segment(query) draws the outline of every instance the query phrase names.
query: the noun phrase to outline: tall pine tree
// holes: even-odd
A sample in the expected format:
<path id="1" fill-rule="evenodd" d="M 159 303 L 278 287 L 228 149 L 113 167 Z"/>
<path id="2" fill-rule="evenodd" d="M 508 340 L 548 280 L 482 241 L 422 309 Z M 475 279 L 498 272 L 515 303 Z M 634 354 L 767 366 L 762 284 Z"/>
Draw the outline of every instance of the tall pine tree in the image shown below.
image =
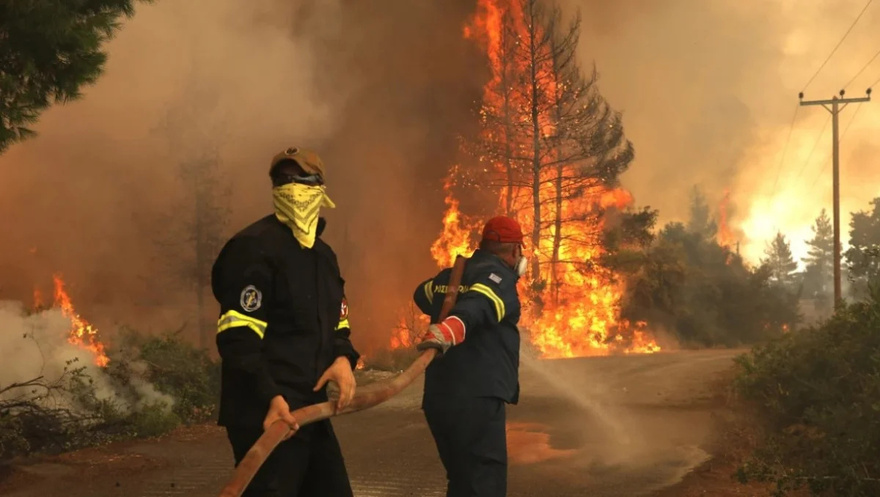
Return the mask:
<path id="1" fill-rule="evenodd" d="M 871 200 L 871 210 L 853 213 L 850 223 L 850 247 L 845 254 L 849 279 L 853 284 L 853 293 L 857 298 L 865 295 L 869 284 L 875 284 L 880 283 L 880 197 Z"/>
<path id="2" fill-rule="evenodd" d="M 804 277 L 804 293 L 814 298 L 820 298 L 828 296 L 831 292 L 832 287 L 833 255 L 833 226 L 824 208 L 812 226 L 813 238 L 806 242 L 809 247 L 808 254 L 802 260 L 805 266 Z"/>
<path id="3" fill-rule="evenodd" d="M 687 226 L 687 230 L 692 233 L 698 234 L 706 240 L 710 240 L 715 238 L 717 234 L 717 224 L 711 214 L 711 210 L 703 193 L 697 186 L 694 186 L 691 196 L 690 214 Z"/>
<path id="4" fill-rule="evenodd" d="M 776 236 L 767 246 L 765 250 L 766 258 L 761 262 L 770 269 L 771 281 L 775 284 L 789 289 L 794 290 L 796 279 L 797 264 L 793 257 L 789 243 L 779 231 Z"/>
<path id="5" fill-rule="evenodd" d="M 10 145 L 35 134 L 28 126 L 36 122 L 40 114 L 54 102 L 65 102 L 78 98 L 82 87 L 94 82 L 102 72 L 107 57 L 101 46 L 120 28 L 120 18 L 133 15 L 135 0 L 99 0 L 81 1 L 59 0 L 25 1 L 5 0 L 0 2 L 0 153 L 4 152 Z"/>

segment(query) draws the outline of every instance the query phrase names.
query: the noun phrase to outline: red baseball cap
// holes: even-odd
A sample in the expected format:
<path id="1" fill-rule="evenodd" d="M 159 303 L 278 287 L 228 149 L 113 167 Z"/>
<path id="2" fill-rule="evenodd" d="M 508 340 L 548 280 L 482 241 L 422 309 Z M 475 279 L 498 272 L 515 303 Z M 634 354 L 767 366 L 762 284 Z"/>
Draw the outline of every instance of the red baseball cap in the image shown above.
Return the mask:
<path id="1" fill-rule="evenodd" d="M 505 243 L 516 243 L 523 244 L 524 235 L 518 222 L 510 217 L 502 216 L 498 216 L 489 220 L 485 225 L 482 232 L 482 239 L 487 240 Z"/>

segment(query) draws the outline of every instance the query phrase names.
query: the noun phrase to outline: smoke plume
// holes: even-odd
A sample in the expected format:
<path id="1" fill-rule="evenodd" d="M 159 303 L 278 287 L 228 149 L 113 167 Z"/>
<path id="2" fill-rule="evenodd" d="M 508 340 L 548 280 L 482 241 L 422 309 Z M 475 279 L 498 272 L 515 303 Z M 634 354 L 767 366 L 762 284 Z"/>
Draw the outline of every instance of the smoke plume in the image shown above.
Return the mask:
<path id="1" fill-rule="evenodd" d="M 40 118 L 37 138 L 14 146 L 0 158 L 0 217 L 5 240 L 0 255 L 0 298 L 28 301 L 35 286 L 45 290 L 54 271 L 62 272 L 80 312 L 104 331 L 125 323 L 141 330 L 164 331 L 186 324 L 189 336 L 196 337 L 195 294 L 173 259 L 192 255 L 191 232 L 195 214 L 193 194 L 180 172 L 206 159 L 217 167 L 197 187 L 217 189 L 211 204 L 231 211 L 222 229 L 224 238 L 272 211 L 267 161 L 278 151 L 292 145 L 317 149 L 327 164 L 328 192 L 339 207 L 325 212 L 329 222 L 325 237 L 338 253 L 347 284 L 356 339 L 361 347 L 386 342 L 398 310 L 417 283 L 435 270 L 427 250 L 441 224 L 442 178 L 457 156 L 456 135 L 465 132 L 483 80 L 476 49 L 461 37 L 461 27 L 473 8 L 472 2 L 385 2 L 382 9 L 342 0 L 301 2 L 216 0 L 183 2 L 162 1 L 140 7 L 110 44 L 106 72 L 80 101 L 53 107 Z M 215 317 L 216 306 L 208 293 L 209 313 Z M 168 237 L 181 243 L 166 247 Z"/>
<path id="2" fill-rule="evenodd" d="M 157 391 L 153 385 L 145 380 L 146 365 L 136 361 L 129 364 L 134 374 L 128 379 L 132 394 L 119 386 L 98 367 L 94 365 L 94 355 L 90 352 L 66 341 L 71 323 L 57 308 L 29 314 L 17 303 L 0 300 L 0 321 L 3 325 L 3 331 L 0 335 L 0 348 L 6 358 L 0 371 L 0 388 L 23 383 L 39 378 L 50 384 L 61 378 L 67 372 L 82 368 L 82 373 L 88 376 L 94 386 L 96 399 L 110 400 L 124 412 L 145 404 L 163 403 L 169 410 L 174 403 L 173 398 Z M 16 396 L 28 393 L 14 388 L 6 394 Z M 56 398 L 55 401 L 65 403 L 73 400 Z"/>

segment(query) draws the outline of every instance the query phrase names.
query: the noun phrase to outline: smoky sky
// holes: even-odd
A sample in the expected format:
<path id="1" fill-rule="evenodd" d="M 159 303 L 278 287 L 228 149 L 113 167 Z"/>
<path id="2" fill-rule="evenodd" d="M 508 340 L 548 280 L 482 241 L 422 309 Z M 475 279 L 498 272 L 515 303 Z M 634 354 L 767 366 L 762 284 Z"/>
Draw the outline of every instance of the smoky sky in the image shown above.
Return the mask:
<path id="1" fill-rule="evenodd" d="M 625 129 L 636 150 L 636 159 L 621 181 L 635 194 L 636 203 L 660 209 L 661 222 L 683 219 L 687 214 L 689 190 L 697 184 L 715 206 L 729 190 L 731 224 L 742 244 L 744 253 L 753 263 L 760 257 L 765 244 L 779 229 L 791 240 L 796 256 L 804 256 L 803 240 L 810 237 L 810 225 L 823 206 L 831 211 L 830 124 L 820 138 L 819 133 L 829 114 L 818 107 L 800 107 L 791 129 L 800 91 L 805 89 L 806 100 L 831 98 L 852 79 L 880 48 L 876 34 L 880 28 L 880 5 L 871 4 L 842 45 L 806 89 L 806 85 L 866 4 L 861 0 L 765 0 L 743 1 L 715 0 L 606 1 L 596 0 L 565 0 L 561 3 L 568 14 L 579 8 L 584 19 L 579 58 L 584 66 L 595 61 L 601 76 L 600 87 L 613 106 L 622 112 Z M 880 107 L 875 103 L 865 105 L 841 142 L 842 213 L 866 208 L 869 200 L 877 195 L 880 176 L 876 171 L 877 130 L 880 126 Z M 846 88 L 848 96 L 862 96 L 867 86 L 880 78 L 880 57 Z M 854 106 L 841 113 L 841 134 L 855 112 Z M 784 147 L 791 128 L 789 145 Z"/>

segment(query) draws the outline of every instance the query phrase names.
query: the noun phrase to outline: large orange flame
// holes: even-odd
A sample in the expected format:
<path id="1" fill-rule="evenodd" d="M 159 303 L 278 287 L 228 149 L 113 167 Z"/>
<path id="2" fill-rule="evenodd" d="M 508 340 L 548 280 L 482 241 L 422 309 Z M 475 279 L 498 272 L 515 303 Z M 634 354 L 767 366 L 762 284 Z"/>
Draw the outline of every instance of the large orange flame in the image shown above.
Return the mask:
<path id="1" fill-rule="evenodd" d="M 514 185 L 508 174 L 498 200 L 499 211 L 513 213 L 526 231 L 527 251 L 537 263 L 537 274 L 529 274 L 522 281 L 533 283 L 519 290 L 521 297 L 526 295 L 521 323 L 530 330 L 530 340 L 545 358 L 605 355 L 616 352 L 631 353 L 650 353 L 660 350 L 643 321 L 633 324 L 620 319 L 620 302 L 624 289 L 599 262 L 602 255 L 603 213 L 608 208 L 623 209 L 633 204 L 632 194 L 622 189 L 608 189 L 597 182 L 585 184 L 574 163 L 542 168 L 537 181 L 541 224 L 534 228 L 535 212 L 532 185 Z M 497 114 L 527 105 L 529 91 L 503 92 L 515 79 L 513 73 L 528 73 L 527 68 L 505 66 L 503 50 L 509 45 L 504 38 L 513 30 L 523 34 L 528 27 L 519 2 L 514 0 L 478 0 L 477 12 L 464 30 L 465 37 L 476 42 L 485 50 L 493 75 L 485 86 L 483 98 L 483 135 L 488 143 L 500 143 L 512 149 L 528 151 L 529 147 L 515 129 L 488 122 L 486 108 Z M 430 249 L 440 268 L 451 266 L 456 255 L 469 255 L 473 250 L 479 224 L 469 220 L 461 213 L 449 179 L 445 184 L 447 209 L 444 215 L 442 232 Z M 542 76 L 541 90 L 551 102 L 557 89 L 548 57 L 542 55 L 543 65 L 534 69 Z M 487 173 L 504 178 L 511 169 L 500 159 L 482 157 Z M 411 346 L 413 336 L 405 326 L 397 326 L 391 338 L 391 348 Z M 549 135 L 555 132 L 552 112 L 548 108 L 537 117 L 540 132 Z M 579 178 L 578 195 L 560 195 L 557 190 L 569 178 Z M 535 240 L 527 234 L 536 231 L 539 237 Z M 458 176 L 454 167 L 449 178 Z"/>
<path id="2" fill-rule="evenodd" d="M 451 184 L 452 173 L 449 178 L 444 185 L 446 192 L 445 201 L 447 208 L 443 218 L 443 231 L 436 241 L 432 245 L 430 251 L 435 260 L 441 268 L 448 267 L 452 265 L 458 255 L 467 256 L 474 250 L 471 233 L 476 224 L 463 216 L 459 209 L 459 203 L 451 191 L 452 183 Z"/>
<path id="3" fill-rule="evenodd" d="M 104 345 L 99 341 L 98 330 L 79 315 L 75 310 L 70 298 L 65 289 L 64 282 L 59 274 L 53 277 L 54 283 L 54 306 L 60 308 L 62 313 L 71 323 L 71 327 L 67 338 L 70 343 L 78 346 L 91 352 L 94 357 L 94 362 L 97 366 L 106 367 L 109 363 L 109 359 L 106 355 Z"/>

